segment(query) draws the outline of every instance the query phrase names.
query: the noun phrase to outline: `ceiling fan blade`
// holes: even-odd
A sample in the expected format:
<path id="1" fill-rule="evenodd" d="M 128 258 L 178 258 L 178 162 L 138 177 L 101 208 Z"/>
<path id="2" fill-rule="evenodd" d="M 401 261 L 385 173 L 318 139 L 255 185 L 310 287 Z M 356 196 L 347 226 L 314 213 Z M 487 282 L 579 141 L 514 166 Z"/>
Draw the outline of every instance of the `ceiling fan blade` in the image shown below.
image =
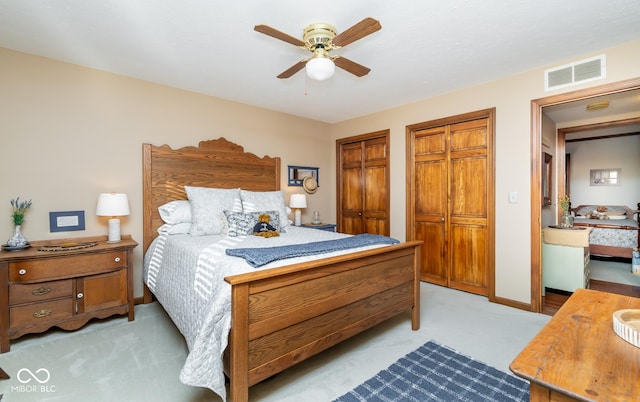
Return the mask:
<path id="1" fill-rule="evenodd" d="M 288 78 L 292 76 L 299 71 L 305 67 L 307 61 L 306 59 L 300 61 L 292 66 L 288 69 L 283 72 L 279 75 L 276 77 L 281 79 Z"/>
<path id="2" fill-rule="evenodd" d="M 346 71 L 359 77 L 366 75 L 370 72 L 370 69 L 366 67 L 343 57 L 337 57 L 334 61 L 335 65 L 345 70 Z"/>
<path id="3" fill-rule="evenodd" d="M 253 30 L 275 38 L 283 41 L 287 42 L 296 46 L 300 46 L 304 47 L 305 43 L 301 40 L 266 25 L 256 25 Z"/>
<path id="4" fill-rule="evenodd" d="M 333 38 L 332 43 L 336 46 L 342 47 L 360 39 L 381 29 L 381 25 L 380 22 L 370 17 L 369 16 Z"/>

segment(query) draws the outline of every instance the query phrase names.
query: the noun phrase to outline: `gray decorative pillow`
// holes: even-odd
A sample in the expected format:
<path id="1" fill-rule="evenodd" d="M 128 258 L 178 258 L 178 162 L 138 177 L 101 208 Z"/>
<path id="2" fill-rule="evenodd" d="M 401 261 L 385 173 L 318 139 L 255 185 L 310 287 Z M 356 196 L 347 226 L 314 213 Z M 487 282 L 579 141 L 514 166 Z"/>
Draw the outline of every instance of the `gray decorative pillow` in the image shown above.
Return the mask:
<path id="1" fill-rule="evenodd" d="M 287 218 L 286 207 L 284 200 L 284 196 L 282 191 L 253 192 L 254 191 L 241 190 L 240 195 L 242 202 L 242 207 L 244 212 L 255 212 L 269 210 L 278 211 L 278 215 L 279 227 L 272 223 L 273 227 L 279 228 L 279 232 L 286 232 L 286 228 L 289 226 L 289 222 Z M 272 216 L 272 222 L 274 221 L 274 216 Z"/>
<path id="2" fill-rule="evenodd" d="M 223 211 L 228 210 L 238 212 L 242 212 L 242 207 L 239 189 L 223 189 L 185 186 L 185 190 L 191 203 L 192 221 L 191 227 L 189 233 L 193 236 L 214 235 L 223 233 L 226 226 L 226 219 Z"/>
<path id="3" fill-rule="evenodd" d="M 265 211 L 245 213 L 225 210 L 224 213 L 227 219 L 228 227 L 227 236 L 232 237 L 251 235 L 254 227 L 258 222 L 259 215 L 263 213 L 269 214 L 271 218 L 269 223 L 276 228 L 280 225 L 277 211 Z"/>

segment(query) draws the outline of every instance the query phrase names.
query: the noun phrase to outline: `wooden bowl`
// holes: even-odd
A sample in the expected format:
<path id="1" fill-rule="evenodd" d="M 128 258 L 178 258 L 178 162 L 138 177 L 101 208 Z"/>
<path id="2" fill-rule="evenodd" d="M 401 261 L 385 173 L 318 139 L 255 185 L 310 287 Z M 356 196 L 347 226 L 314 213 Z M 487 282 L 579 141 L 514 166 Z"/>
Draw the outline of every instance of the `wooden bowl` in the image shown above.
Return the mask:
<path id="1" fill-rule="evenodd" d="M 640 309 L 624 309 L 614 312 L 613 317 L 613 328 L 616 334 L 633 345 L 640 348 Z"/>

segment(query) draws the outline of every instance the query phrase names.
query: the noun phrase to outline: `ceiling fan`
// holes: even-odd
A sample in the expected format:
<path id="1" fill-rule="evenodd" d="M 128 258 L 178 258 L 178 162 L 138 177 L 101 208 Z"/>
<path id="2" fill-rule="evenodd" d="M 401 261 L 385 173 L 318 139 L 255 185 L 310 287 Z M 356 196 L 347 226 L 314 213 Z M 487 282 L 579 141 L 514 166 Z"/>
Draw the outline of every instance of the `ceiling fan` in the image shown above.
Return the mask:
<path id="1" fill-rule="evenodd" d="M 381 22 L 369 17 L 357 23 L 348 29 L 338 34 L 334 26 L 327 23 L 314 23 L 307 26 L 303 31 L 303 40 L 299 39 L 265 25 L 256 25 L 253 30 L 310 51 L 313 55 L 298 62 L 276 77 L 281 79 L 289 78 L 306 66 L 308 77 L 317 80 L 325 80 L 332 76 L 336 65 L 346 71 L 359 77 L 369 74 L 370 69 L 339 55 L 329 55 L 329 51 L 341 48 L 381 29 Z"/>

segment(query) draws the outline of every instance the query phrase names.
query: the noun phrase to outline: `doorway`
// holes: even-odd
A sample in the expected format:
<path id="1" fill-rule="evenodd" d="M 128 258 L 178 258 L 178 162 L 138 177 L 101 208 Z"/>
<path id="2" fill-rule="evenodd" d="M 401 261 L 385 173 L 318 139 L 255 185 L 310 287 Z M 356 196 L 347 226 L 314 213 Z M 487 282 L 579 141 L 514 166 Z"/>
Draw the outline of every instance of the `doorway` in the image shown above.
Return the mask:
<path id="1" fill-rule="evenodd" d="M 531 103 L 532 126 L 531 137 L 531 158 L 532 164 L 531 197 L 531 306 L 533 311 L 542 312 L 542 273 L 541 250 L 542 211 L 540 207 L 542 196 L 542 174 L 544 161 L 542 159 L 542 125 L 543 109 L 550 106 L 568 103 L 600 96 L 636 90 L 640 90 L 640 77 L 614 83 L 534 100 Z M 564 161 L 564 149 L 561 156 Z"/>

